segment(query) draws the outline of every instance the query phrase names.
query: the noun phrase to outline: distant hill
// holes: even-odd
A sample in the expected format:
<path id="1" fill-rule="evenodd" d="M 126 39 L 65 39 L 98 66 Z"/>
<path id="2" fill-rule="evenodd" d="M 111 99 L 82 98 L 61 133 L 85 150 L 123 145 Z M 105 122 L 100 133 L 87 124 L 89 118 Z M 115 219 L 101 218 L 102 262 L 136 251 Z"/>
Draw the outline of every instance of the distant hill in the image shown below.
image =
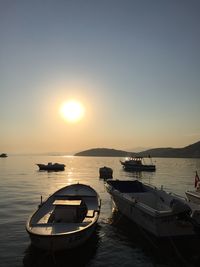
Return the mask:
<path id="1" fill-rule="evenodd" d="M 126 155 L 131 153 L 129 152 L 120 150 L 105 148 L 94 148 L 92 149 L 86 150 L 75 154 L 75 156 L 90 156 L 107 157 L 123 157 L 128 156 Z"/>
<path id="2" fill-rule="evenodd" d="M 75 156 L 88 156 L 109 157 L 126 157 L 131 155 L 136 156 L 148 157 L 149 155 L 152 157 L 159 157 L 180 158 L 200 158 L 200 141 L 182 148 L 169 148 L 171 147 L 165 148 L 157 148 L 151 149 L 137 153 L 120 150 L 105 148 L 95 148 L 83 151 L 75 154 Z"/>
<path id="3" fill-rule="evenodd" d="M 161 157 L 180 158 L 200 158 L 200 140 L 199 142 L 192 144 L 182 148 L 159 148 L 151 149 L 138 153 L 136 154 L 143 157 L 146 156 L 151 155 L 151 157 Z"/>

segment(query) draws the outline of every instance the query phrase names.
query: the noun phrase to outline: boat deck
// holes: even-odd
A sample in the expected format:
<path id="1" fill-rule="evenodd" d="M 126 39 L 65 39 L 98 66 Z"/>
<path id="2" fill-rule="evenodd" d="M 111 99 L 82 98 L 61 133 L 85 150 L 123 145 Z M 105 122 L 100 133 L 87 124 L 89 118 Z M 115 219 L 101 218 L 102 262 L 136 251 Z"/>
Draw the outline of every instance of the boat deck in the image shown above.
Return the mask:
<path id="1" fill-rule="evenodd" d="M 33 223 L 32 225 L 43 224 L 48 224 L 49 222 L 50 216 L 52 215 L 53 211 L 53 210 L 47 213 L 42 217 L 41 217 L 37 223 Z M 89 221 L 91 221 L 91 217 L 92 219 L 95 215 L 95 210 L 91 209 L 93 210 L 88 210 L 85 219 L 84 217 L 84 222 Z"/>
<path id="2" fill-rule="evenodd" d="M 127 199 L 132 201 L 136 203 L 142 203 L 142 204 L 147 206 L 153 210 L 156 211 L 165 212 L 169 212 L 173 211 L 169 208 L 169 206 L 164 203 L 163 200 L 154 194 L 150 192 L 143 192 L 139 193 L 126 193 L 125 195 Z"/>
<path id="3" fill-rule="evenodd" d="M 40 218 L 38 222 L 32 223 L 30 227 L 31 231 L 34 231 L 35 234 L 46 235 L 62 234 L 66 232 L 67 233 L 81 230 L 94 221 L 95 215 L 95 210 L 88 210 L 86 216 L 83 221 L 78 223 L 68 222 L 58 222 L 60 223 L 54 222 L 49 222 L 49 219 L 53 211 L 53 210 L 44 215 L 44 216 Z"/>

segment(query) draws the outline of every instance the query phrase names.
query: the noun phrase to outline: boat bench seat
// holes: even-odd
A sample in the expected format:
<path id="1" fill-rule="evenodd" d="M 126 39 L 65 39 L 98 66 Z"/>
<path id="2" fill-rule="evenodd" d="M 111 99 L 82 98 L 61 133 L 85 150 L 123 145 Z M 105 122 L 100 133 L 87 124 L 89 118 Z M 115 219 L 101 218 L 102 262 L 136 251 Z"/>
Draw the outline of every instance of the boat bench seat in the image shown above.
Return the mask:
<path id="1" fill-rule="evenodd" d="M 52 223 L 32 223 L 30 227 L 32 228 L 33 227 L 52 227 Z"/>
<path id="2" fill-rule="evenodd" d="M 38 222 L 40 224 L 44 224 L 48 223 L 50 217 L 52 213 L 52 212 L 53 211 L 49 212 L 42 217 Z"/>
<path id="3" fill-rule="evenodd" d="M 62 194 L 58 194 L 54 196 L 55 200 L 58 199 L 67 199 L 67 200 L 69 199 L 74 200 L 72 199 L 76 199 L 79 198 L 77 199 L 92 198 L 96 198 L 96 195 L 82 195 L 70 194 L 60 195 Z"/>
<path id="4" fill-rule="evenodd" d="M 86 216 L 86 218 L 93 218 L 95 213 L 95 210 L 88 210 Z"/>

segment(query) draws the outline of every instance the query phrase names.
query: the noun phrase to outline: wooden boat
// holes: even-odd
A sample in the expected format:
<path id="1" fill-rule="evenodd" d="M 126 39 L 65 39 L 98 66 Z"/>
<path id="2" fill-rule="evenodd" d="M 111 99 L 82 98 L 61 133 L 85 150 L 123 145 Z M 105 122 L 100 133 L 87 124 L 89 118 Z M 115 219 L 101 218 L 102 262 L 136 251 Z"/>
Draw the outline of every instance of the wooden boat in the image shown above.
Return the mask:
<path id="1" fill-rule="evenodd" d="M 155 165 L 151 164 L 146 164 L 144 163 L 144 159 L 141 157 L 132 157 L 128 158 L 128 159 L 124 161 L 120 161 L 120 162 L 122 165 L 124 169 L 124 170 L 129 171 L 155 171 L 156 169 Z"/>
<path id="2" fill-rule="evenodd" d="M 1 155 L 0 153 L 0 157 L 4 158 L 8 156 L 7 155 L 6 153 L 2 153 Z"/>
<path id="3" fill-rule="evenodd" d="M 99 217 L 101 202 L 98 194 L 94 189 L 87 185 L 78 183 L 69 185 L 60 189 L 50 196 L 46 201 L 41 203 L 38 208 L 28 220 L 26 225 L 26 229 L 30 237 L 32 245 L 45 250 L 56 251 L 74 248 L 80 246 L 90 238 L 94 231 Z"/>
<path id="4" fill-rule="evenodd" d="M 113 172 L 112 168 L 104 166 L 105 167 L 101 167 L 99 170 L 99 178 L 105 179 L 109 179 L 113 178 Z"/>
<path id="5" fill-rule="evenodd" d="M 189 201 L 199 204 L 200 204 L 200 179 L 196 170 L 195 181 L 195 185 L 194 183 L 195 190 L 187 190 L 185 193 Z"/>
<path id="6" fill-rule="evenodd" d="M 181 197 L 149 185 L 144 184 L 136 180 L 132 181 L 112 180 L 107 180 L 106 185 L 107 192 L 111 195 L 115 208 L 139 226 L 148 232 L 159 238 L 168 237 L 194 236 L 200 228 L 200 206 L 191 203 Z"/>
<path id="7" fill-rule="evenodd" d="M 39 170 L 52 171 L 64 171 L 65 167 L 65 164 L 55 163 L 54 164 L 50 162 L 47 164 L 36 164 L 39 168 Z"/>

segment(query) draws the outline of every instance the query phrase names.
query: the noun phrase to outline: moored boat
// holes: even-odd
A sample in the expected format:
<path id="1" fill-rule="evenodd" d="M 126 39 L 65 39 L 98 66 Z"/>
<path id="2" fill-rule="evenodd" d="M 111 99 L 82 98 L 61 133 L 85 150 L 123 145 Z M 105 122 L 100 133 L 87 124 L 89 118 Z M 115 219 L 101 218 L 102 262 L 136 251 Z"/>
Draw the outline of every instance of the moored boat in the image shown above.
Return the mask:
<path id="1" fill-rule="evenodd" d="M 100 198 L 96 191 L 88 185 L 78 183 L 69 185 L 60 189 L 53 194 L 44 202 L 40 204 L 38 208 L 28 220 L 26 225 L 26 229 L 30 237 L 32 245 L 33 245 L 41 249 L 55 251 L 69 249 L 77 247 L 81 245 L 89 239 L 95 230 L 100 212 L 101 203 Z"/>
<path id="2" fill-rule="evenodd" d="M 39 168 L 39 170 L 52 171 L 64 171 L 65 167 L 65 164 L 55 163 L 54 164 L 51 162 L 47 163 L 49 164 L 36 164 Z"/>
<path id="3" fill-rule="evenodd" d="M 99 178 L 105 179 L 109 179 L 113 178 L 113 172 L 112 168 L 104 166 L 104 167 L 99 168 Z"/>
<path id="4" fill-rule="evenodd" d="M 4 158 L 8 156 L 7 155 L 6 153 L 2 153 L 1 155 L 0 153 L 0 157 Z"/>
<path id="5" fill-rule="evenodd" d="M 195 179 L 195 183 L 194 184 L 195 190 L 187 190 L 185 193 L 189 201 L 192 202 L 199 204 L 200 204 L 200 179 L 198 175 L 198 172 L 196 171 Z"/>
<path id="6" fill-rule="evenodd" d="M 137 180 L 132 181 L 128 180 L 127 181 L 121 180 L 107 180 L 106 185 L 107 192 L 111 195 L 115 208 L 132 221 L 148 232 L 159 238 L 168 237 L 195 236 L 200 229 L 200 206 L 189 202 L 185 199 L 181 197 L 149 185 L 141 183 Z"/>
<path id="7" fill-rule="evenodd" d="M 124 161 L 120 161 L 121 165 L 123 166 L 124 170 L 129 171 L 154 171 L 156 170 L 156 166 L 155 165 L 151 163 L 152 164 L 145 164 L 144 162 L 144 158 L 142 157 L 132 157 L 128 158 L 128 159 Z"/>

